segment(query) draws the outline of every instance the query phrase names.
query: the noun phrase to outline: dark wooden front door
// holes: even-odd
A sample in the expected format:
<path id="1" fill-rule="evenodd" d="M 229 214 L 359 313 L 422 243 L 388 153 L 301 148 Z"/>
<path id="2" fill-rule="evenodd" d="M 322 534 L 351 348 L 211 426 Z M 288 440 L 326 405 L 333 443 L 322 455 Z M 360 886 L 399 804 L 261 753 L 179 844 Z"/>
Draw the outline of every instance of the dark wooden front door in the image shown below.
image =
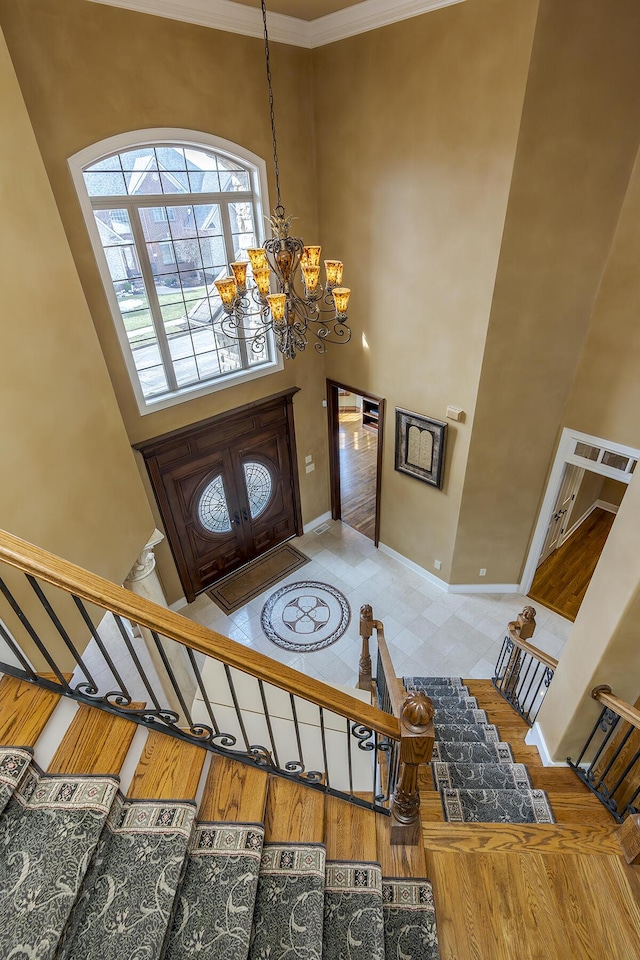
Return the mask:
<path id="1" fill-rule="evenodd" d="M 292 399 L 295 389 L 136 446 L 143 453 L 187 599 L 191 600 L 222 577 L 301 531 L 293 423 Z"/>

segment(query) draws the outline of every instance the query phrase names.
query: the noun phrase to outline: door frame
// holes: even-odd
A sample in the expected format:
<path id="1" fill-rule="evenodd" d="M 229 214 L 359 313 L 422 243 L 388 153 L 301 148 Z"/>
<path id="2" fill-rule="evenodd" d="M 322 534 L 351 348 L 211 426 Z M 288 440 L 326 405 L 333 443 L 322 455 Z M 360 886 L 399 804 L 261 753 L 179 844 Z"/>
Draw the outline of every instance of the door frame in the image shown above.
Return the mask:
<path id="1" fill-rule="evenodd" d="M 533 535 L 518 591 L 525 596 L 531 587 L 537 568 L 537 562 L 543 546 L 549 524 L 560 491 L 566 463 L 572 464 L 611 479 L 619 480 L 628 484 L 632 480 L 631 460 L 640 460 L 640 450 L 568 428 L 564 428 L 562 432 Z M 583 443 L 594 447 L 598 447 L 631 458 L 626 471 L 610 467 L 599 461 L 590 460 L 575 453 L 576 446 Z"/>
<path id="2" fill-rule="evenodd" d="M 380 510 L 385 412 L 386 399 L 368 391 L 326 378 L 329 445 L 329 464 L 331 511 L 332 520 L 341 520 L 341 500 L 339 446 L 339 414 L 338 391 L 343 390 L 373 401 L 378 405 L 375 514 L 374 527 L 374 545 L 378 548 L 380 535 Z"/>

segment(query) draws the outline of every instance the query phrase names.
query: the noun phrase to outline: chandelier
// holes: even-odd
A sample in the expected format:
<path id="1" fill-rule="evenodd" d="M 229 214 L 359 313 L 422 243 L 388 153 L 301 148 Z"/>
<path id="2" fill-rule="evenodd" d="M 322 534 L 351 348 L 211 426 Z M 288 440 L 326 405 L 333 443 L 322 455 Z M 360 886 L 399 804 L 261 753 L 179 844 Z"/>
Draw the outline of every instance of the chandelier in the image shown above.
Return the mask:
<path id="1" fill-rule="evenodd" d="M 320 284 L 321 246 L 306 246 L 301 238 L 289 236 L 289 231 L 293 217 L 287 217 L 281 201 L 275 120 L 265 0 L 261 0 L 264 29 L 266 69 L 268 86 L 277 204 L 270 220 L 273 236 L 265 242 L 263 248 L 247 249 L 249 260 L 230 263 L 231 274 L 215 282 L 225 312 L 219 324 L 224 334 L 234 339 L 247 341 L 256 354 L 264 350 L 267 333 L 272 331 L 278 350 L 288 359 L 292 359 L 307 346 L 309 335 L 317 337 L 314 345 L 317 352 L 326 353 L 328 343 L 348 343 L 352 333 L 347 323 L 347 310 L 351 290 L 343 286 L 343 262 L 336 260 L 325 260 L 326 283 Z"/>

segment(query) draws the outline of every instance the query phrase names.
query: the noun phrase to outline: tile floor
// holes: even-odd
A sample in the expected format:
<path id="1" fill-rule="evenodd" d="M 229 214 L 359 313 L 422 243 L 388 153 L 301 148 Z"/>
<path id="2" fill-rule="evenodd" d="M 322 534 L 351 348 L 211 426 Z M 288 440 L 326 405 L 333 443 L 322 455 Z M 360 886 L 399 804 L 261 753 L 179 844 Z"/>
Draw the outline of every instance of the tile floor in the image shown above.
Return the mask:
<path id="1" fill-rule="evenodd" d="M 352 618 L 346 634 L 329 648 L 307 654 L 288 652 L 273 644 L 264 636 L 260 623 L 261 609 L 274 587 L 228 617 L 206 594 L 180 610 L 181 614 L 315 678 L 355 687 L 360 650 L 359 629 L 359 609 L 364 602 L 372 605 L 375 618 L 382 621 L 397 675 L 449 675 L 470 678 L 488 678 L 492 676 L 507 625 L 529 601 L 519 594 L 449 594 L 374 547 L 372 542 L 348 526 L 331 520 L 323 533 L 310 532 L 295 543 L 312 561 L 281 583 L 311 580 L 332 584 L 346 595 L 351 606 Z M 573 626 L 569 621 L 538 604 L 537 627 L 533 643 L 558 658 Z"/>

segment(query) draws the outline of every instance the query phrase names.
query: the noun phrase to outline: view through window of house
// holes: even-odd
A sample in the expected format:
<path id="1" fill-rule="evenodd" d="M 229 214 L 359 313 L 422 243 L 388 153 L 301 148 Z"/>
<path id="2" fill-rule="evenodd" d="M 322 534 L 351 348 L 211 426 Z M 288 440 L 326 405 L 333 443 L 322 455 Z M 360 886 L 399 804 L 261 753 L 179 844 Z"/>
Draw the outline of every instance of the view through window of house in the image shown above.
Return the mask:
<path id="1" fill-rule="evenodd" d="M 258 246 L 255 182 L 248 167 L 214 151 L 194 146 L 161 144 L 118 152 L 82 168 L 118 310 L 116 321 L 122 323 L 145 404 L 215 380 L 272 363 L 273 349 L 269 341 L 258 351 L 224 335 L 217 324 L 224 311 L 214 281 L 228 274 L 230 262 L 248 259 L 246 249 Z"/>

